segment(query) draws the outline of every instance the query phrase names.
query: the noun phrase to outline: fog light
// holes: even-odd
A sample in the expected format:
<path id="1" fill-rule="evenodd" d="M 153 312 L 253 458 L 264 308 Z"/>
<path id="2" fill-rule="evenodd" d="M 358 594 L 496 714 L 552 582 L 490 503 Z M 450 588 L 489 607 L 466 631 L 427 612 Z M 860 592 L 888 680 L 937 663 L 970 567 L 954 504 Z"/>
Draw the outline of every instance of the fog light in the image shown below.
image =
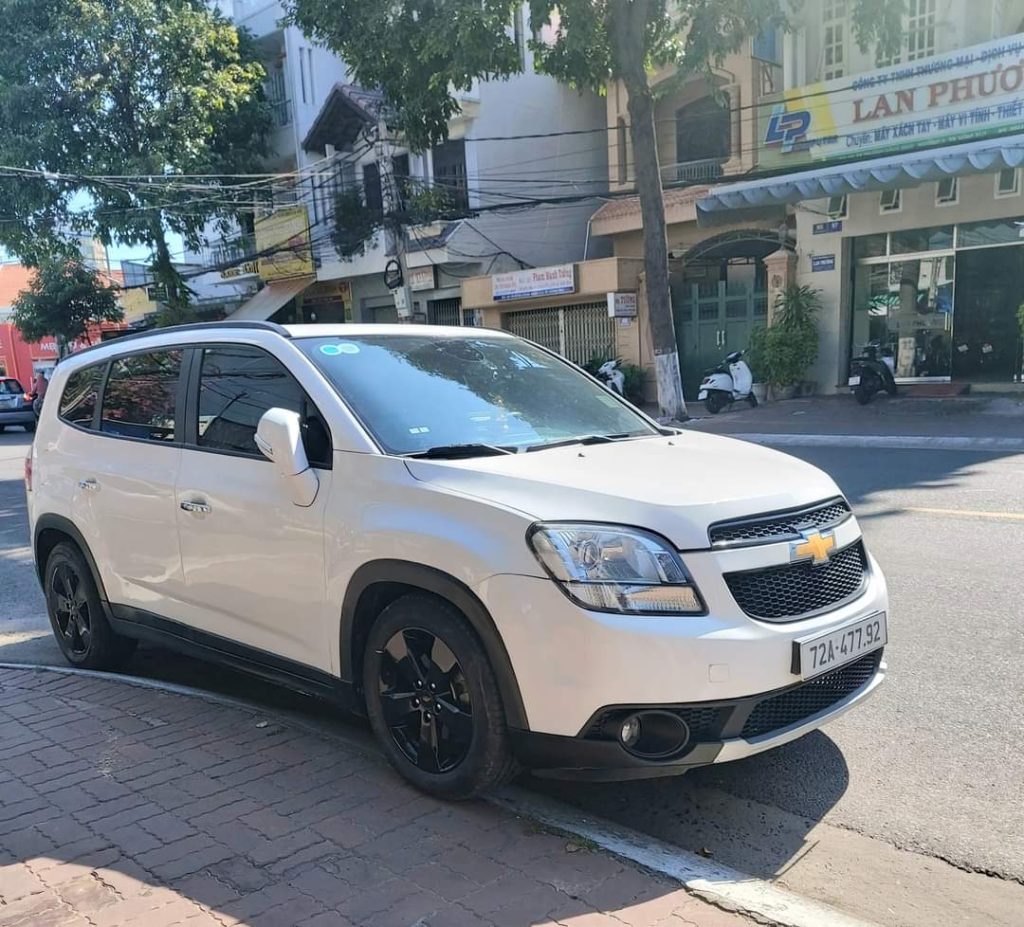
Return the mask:
<path id="1" fill-rule="evenodd" d="M 639 740 L 641 733 L 641 723 L 638 715 L 630 715 L 622 724 L 619 733 L 620 740 L 625 747 L 630 748 L 634 746 Z"/>

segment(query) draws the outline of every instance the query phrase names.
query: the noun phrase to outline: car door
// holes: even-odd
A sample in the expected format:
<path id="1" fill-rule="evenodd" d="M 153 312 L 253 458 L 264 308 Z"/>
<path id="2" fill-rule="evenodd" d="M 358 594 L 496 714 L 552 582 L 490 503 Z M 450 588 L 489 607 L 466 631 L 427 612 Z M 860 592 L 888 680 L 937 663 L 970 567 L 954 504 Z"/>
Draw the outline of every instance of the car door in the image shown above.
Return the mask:
<path id="1" fill-rule="evenodd" d="M 329 671 L 331 647 L 325 639 L 324 513 L 331 486 L 331 449 L 328 429 L 292 373 L 270 352 L 252 344 L 203 345 L 195 351 L 189 402 L 189 435 L 183 452 L 176 493 L 176 512 L 185 583 L 189 623 L 199 630 L 256 651 L 242 655 L 264 660 L 270 655 Z M 271 408 L 291 409 L 303 416 L 306 450 L 321 485 L 311 506 L 294 505 L 288 483 L 255 447 L 255 432 L 261 416 Z"/>
<path id="2" fill-rule="evenodd" d="M 77 490 L 90 511 L 93 536 L 89 541 L 111 603 L 119 608 L 118 616 L 143 621 L 149 616 L 178 618 L 177 603 L 184 584 L 177 536 L 174 491 L 181 454 L 180 425 L 185 407 L 181 375 L 186 349 L 176 347 L 142 350 L 114 358 L 109 365 L 101 393 L 98 435 L 90 440 L 88 458 L 80 460 Z"/>

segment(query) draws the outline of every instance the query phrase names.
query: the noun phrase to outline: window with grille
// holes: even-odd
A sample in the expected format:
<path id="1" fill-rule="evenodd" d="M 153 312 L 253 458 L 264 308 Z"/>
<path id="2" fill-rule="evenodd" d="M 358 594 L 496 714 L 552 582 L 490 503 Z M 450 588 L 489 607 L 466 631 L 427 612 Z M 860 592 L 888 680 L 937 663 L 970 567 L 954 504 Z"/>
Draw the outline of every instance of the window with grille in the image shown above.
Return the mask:
<path id="1" fill-rule="evenodd" d="M 456 207 L 464 209 L 468 206 L 467 178 L 465 148 L 465 141 L 460 139 L 447 141 L 433 149 L 433 176 L 435 184 L 447 192 Z"/>
<path id="2" fill-rule="evenodd" d="M 824 0 L 822 17 L 823 27 L 822 43 L 823 51 L 823 79 L 829 80 L 841 77 L 845 74 L 846 64 L 847 0 Z"/>
<path id="3" fill-rule="evenodd" d="M 907 60 L 912 61 L 933 56 L 936 52 L 936 0 L 908 0 L 907 9 Z"/>
<path id="4" fill-rule="evenodd" d="M 570 305 L 562 308 L 549 308 L 503 313 L 503 326 L 507 331 L 542 345 L 581 366 L 598 355 L 607 356 L 614 354 L 616 333 L 614 319 L 608 317 L 607 302 Z"/>

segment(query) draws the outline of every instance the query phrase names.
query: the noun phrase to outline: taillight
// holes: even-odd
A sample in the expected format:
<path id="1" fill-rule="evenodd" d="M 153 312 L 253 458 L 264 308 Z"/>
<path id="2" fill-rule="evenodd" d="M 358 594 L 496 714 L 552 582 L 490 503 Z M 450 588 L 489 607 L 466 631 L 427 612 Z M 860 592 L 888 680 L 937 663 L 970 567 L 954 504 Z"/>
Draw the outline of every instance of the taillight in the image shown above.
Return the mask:
<path id="1" fill-rule="evenodd" d="M 27 493 L 32 491 L 32 479 L 33 471 L 32 456 L 31 451 L 26 457 L 24 461 L 24 480 Z"/>

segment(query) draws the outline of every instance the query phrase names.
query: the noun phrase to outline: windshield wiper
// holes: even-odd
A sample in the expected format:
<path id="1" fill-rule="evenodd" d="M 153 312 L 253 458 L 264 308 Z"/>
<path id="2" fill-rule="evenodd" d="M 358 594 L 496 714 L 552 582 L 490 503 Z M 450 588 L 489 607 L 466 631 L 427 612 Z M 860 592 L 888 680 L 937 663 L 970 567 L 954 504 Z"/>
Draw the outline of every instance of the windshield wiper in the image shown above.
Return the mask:
<path id="1" fill-rule="evenodd" d="M 505 455 L 514 453 L 512 449 L 494 445 L 479 443 L 465 443 L 463 444 L 441 445 L 403 455 L 410 458 L 427 459 L 454 459 L 466 457 L 491 456 Z"/>
<path id="2" fill-rule="evenodd" d="M 631 433 L 621 433 L 619 434 L 595 434 L 579 436 L 553 442 L 531 445 L 526 448 L 527 452 L 576 445 L 590 445 L 616 442 L 624 439 L 644 436 Z"/>

